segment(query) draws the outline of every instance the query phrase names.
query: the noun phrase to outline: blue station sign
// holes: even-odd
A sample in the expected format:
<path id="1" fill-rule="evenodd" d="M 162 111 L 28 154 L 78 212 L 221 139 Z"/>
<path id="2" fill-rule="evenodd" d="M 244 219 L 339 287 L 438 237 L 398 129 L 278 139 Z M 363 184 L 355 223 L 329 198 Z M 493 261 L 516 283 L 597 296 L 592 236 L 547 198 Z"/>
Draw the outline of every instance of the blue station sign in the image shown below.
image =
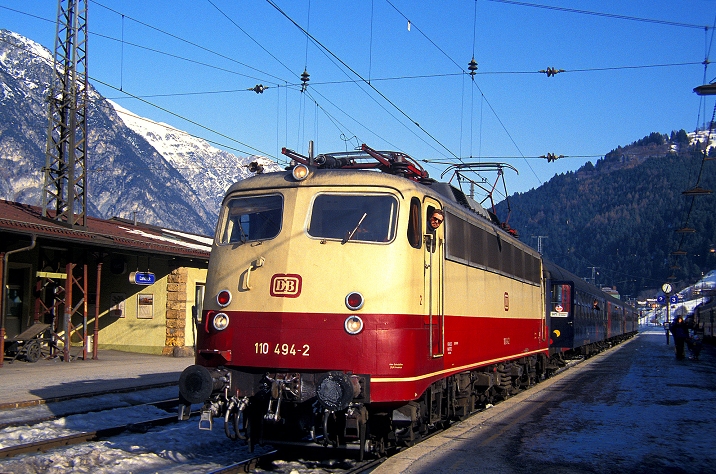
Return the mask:
<path id="1" fill-rule="evenodd" d="M 156 279 L 154 274 L 150 272 L 131 272 L 129 276 L 129 282 L 133 284 L 142 285 L 150 285 L 155 283 Z"/>

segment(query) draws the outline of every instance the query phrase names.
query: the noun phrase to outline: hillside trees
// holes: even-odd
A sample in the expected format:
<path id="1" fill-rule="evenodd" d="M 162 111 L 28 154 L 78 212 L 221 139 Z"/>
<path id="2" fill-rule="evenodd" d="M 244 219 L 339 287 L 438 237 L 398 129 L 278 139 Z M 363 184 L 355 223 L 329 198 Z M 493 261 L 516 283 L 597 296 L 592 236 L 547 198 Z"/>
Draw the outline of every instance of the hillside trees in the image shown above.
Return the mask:
<path id="1" fill-rule="evenodd" d="M 581 276 L 592 276 L 589 267 L 600 267 L 598 283 L 610 286 L 616 285 L 621 293 L 635 295 L 642 288 L 656 288 L 674 272 L 678 279 L 699 278 L 703 272 L 716 268 L 716 253 L 708 252 L 716 243 L 716 221 L 714 196 L 685 197 L 682 192 L 694 186 L 704 155 L 693 147 L 678 153 L 666 149 L 675 141 L 683 140 L 684 131 L 666 135 L 653 133 L 629 146 L 614 150 L 594 166 L 589 162 L 575 173 L 559 174 L 539 188 L 509 197 L 512 210 L 510 223 L 529 245 L 537 246 L 533 236 L 546 236 L 543 246 L 545 257 Z M 700 187 L 716 190 L 716 162 L 706 162 Z M 687 252 L 687 256 L 675 258 L 670 254 L 679 247 Z M 684 234 L 675 232 L 686 225 L 697 233 Z M 630 161 L 622 157 L 630 154 L 641 158 Z M 503 202 L 498 205 L 498 212 L 504 212 Z M 658 156 L 648 154 L 660 147 Z M 689 222 L 684 223 L 690 209 Z"/>

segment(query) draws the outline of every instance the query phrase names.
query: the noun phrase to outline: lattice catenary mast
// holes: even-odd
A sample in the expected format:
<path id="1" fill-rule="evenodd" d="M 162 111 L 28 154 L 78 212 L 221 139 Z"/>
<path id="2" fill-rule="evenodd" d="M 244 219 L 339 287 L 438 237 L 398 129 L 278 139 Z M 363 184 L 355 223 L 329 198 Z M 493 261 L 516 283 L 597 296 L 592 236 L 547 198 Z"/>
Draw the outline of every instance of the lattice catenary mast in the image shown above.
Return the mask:
<path id="1" fill-rule="evenodd" d="M 88 79 L 87 72 L 87 0 L 58 0 L 58 15 L 53 66 L 53 78 L 50 85 L 48 114 L 49 120 L 43 195 L 43 216 L 66 224 L 71 227 L 86 227 L 87 181 L 86 177 Z"/>

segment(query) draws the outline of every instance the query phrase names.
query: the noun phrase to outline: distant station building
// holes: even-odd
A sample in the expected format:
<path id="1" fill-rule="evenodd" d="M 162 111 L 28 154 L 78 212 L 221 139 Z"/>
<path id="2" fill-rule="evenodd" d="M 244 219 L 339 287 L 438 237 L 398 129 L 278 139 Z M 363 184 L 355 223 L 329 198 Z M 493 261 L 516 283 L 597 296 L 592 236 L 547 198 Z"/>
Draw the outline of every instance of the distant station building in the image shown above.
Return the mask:
<path id="1" fill-rule="evenodd" d="M 143 353 L 188 356 L 194 354 L 193 313 L 201 310 L 212 238 L 157 227 L 117 218 L 106 220 L 89 217 L 85 226 L 71 228 L 59 222 L 43 218 L 41 208 L 0 199 L 0 263 L 4 289 L 0 298 L 4 347 L 38 324 L 49 325 L 45 342 L 48 352 L 66 360 L 95 357 L 97 348 Z"/>
<path id="2" fill-rule="evenodd" d="M 610 287 L 602 287 L 601 290 L 605 293 L 617 299 L 620 299 L 620 295 L 616 288 Z"/>

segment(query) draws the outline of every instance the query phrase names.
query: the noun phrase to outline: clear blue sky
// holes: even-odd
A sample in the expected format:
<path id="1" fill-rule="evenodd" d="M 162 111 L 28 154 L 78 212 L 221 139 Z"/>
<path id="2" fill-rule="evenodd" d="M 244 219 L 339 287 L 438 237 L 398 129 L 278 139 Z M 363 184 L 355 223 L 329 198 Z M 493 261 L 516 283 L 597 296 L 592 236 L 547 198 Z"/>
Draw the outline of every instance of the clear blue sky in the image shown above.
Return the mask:
<path id="1" fill-rule="evenodd" d="M 337 1 L 273 0 L 285 15 L 267 1 L 185 0 L 137 1 L 89 0 L 89 76 L 100 92 L 136 113 L 171 125 L 223 145 L 237 154 L 261 153 L 276 158 L 283 146 L 306 153 L 308 140 L 315 140 L 317 153 L 341 150 L 365 143 L 376 149 L 398 149 L 420 160 L 454 162 L 458 159 L 507 162 L 520 172 L 506 172 L 508 193 L 525 191 L 549 180 L 554 174 L 568 171 L 655 131 L 665 133 L 683 128 L 690 132 L 712 118 L 713 97 L 701 101 L 692 88 L 716 78 L 716 66 L 705 71 L 702 63 L 710 53 L 716 10 L 716 0 L 588 1 L 546 0 L 526 3 L 485 0 L 436 1 L 380 0 Z M 25 35 L 53 50 L 57 4 L 54 0 L 0 0 L 0 27 Z M 473 82 L 464 72 L 473 55 L 479 66 Z M 299 77 L 305 68 L 311 76 L 307 92 L 301 94 Z M 568 156 L 553 163 L 535 157 L 549 153 Z M 567 71 L 552 77 L 536 72 L 550 67 Z M 438 178 L 445 166 L 426 165 L 432 176 Z M 259 84 L 269 87 L 261 95 L 248 90 Z M 323 46 L 309 41 L 293 20 Z"/>

